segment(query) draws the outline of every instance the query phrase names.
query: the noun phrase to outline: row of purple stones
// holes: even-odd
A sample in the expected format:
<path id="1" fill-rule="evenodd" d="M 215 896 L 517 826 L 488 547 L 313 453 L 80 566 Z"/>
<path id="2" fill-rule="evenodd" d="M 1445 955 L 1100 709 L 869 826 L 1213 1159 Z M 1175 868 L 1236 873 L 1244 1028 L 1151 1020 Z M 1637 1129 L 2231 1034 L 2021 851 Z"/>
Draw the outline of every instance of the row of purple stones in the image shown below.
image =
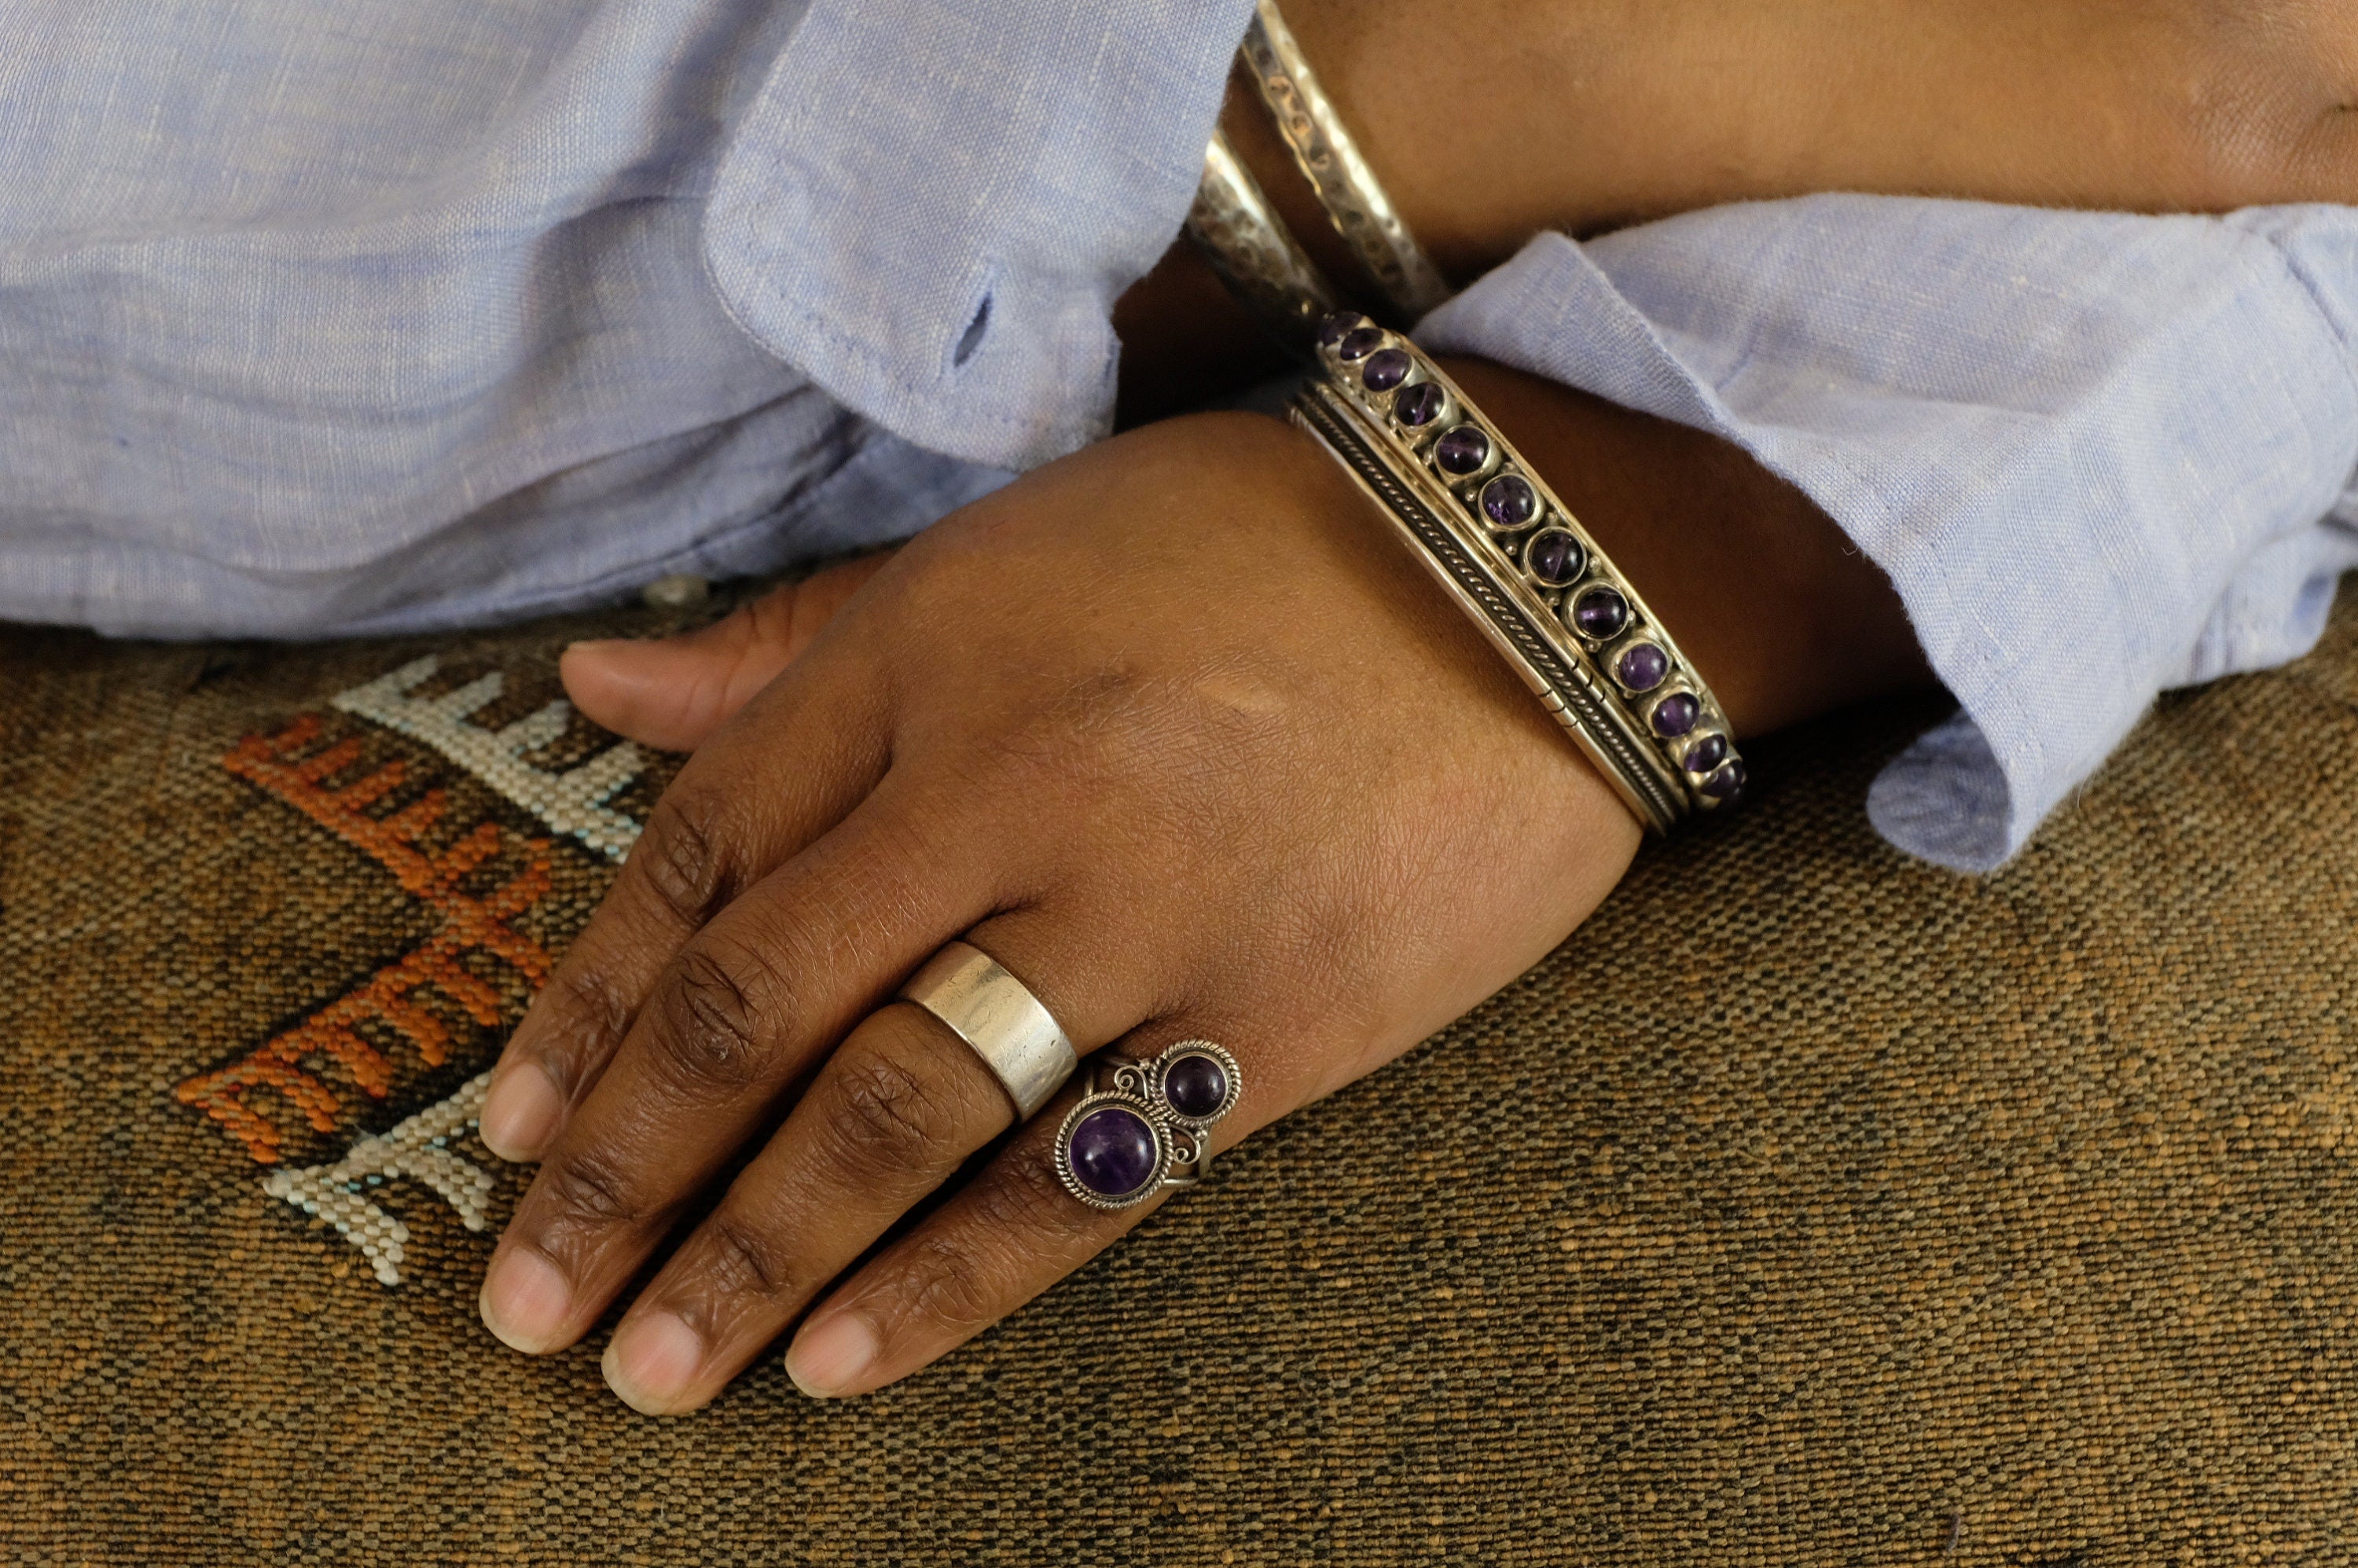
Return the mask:
<path id="1" fill-rule="evenodd" d="M 1136 1193 L 1152 1179 L 1160 1158 L 1158 1133 L 1146 1119 L 1125 1106 L 1109 1105 L 1081 1119 L 1067 1145 L 1067 1160 L 1074 1178 L 1092 1192 L 1110 1200 Z M 1193 1122 L 1214 1116 L 1228 1098 L 1227 1070 L 1217 1059 L 1204 1054 L 1187 1054 L 1170 1063 L 1162 1075 L 1162 1097 L 1175 1114 Z"/>
<path id="2" fill-rule="evenodd" d="M 1441 417 L 1448 404 L 1443 386 L 1428 379 L 1404 386 L 1417 363 L 1387 332 L 1355 312 L 1340 312 L 1322 321 L 1317 341 L 1346 365 L 1356 365 L 1361 384 L 1373 395 L 1397 392 L 1391 416 L 1407 430 L 1423 430 Z M 1578 537 L 1566 529 L 1546 526 L 1523 544 L 1520 563 L 1534 579 L 1552 589 L 1574 584 L 1591 564 Z M 1698 791 L 1715 801 L 1731 798 L 1743 789 L 1746 769 L 1723 733 L 1708 732 L 1689 742 L 1678 756 L 1682 765 L 1700 777 Z M 1503 535 L 1518 531 L 1539 520 L 1542 508 L 1537 491 L 1524 476 L 1508 471 L 1487 481 L 1476 500 L 1486 524 Z M 1599 582 L 1570 601 L 1569 623 L 1585 637 L 1599 643 L 1620 634 L 1632 624 L 1627 598 L 1614 586 Z M 1433 461 L 1443 472 L 1460 479 L 1478 475 L 1491 460 L 1495 442 L 1483 427 L 1466 420 L 1441 433 L 1433 444 Z M 1624 647 L 1612 664 L 1613 676 L 1627 691 L 1640 697 L 1660 687 L 1671 676 L 1671 659 L 1655 643 L 1639 642 Z M 1648 721 L 1664 741 L 1675 741 L 1693 730 L 1703 714 L 1699 699 L 1690 692 L 1675 691 L 1656 701 Z"/>

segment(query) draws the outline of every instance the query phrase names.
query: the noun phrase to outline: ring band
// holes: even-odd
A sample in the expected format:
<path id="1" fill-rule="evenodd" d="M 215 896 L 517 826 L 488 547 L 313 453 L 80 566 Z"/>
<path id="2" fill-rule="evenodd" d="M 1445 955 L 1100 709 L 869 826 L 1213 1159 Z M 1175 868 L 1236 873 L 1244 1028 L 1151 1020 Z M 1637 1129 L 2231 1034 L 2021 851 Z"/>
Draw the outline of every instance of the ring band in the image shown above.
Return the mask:
<path id="1" fill-rule="evenodd" d="M 969 1045 L 996 1076 L 1016 1106 L 1019 1120 L 1028 1119 L 1054 1096 L 1078 1065 L 1077 1053 L 1055 1018 L 1028 988 L 987 954 L 965 941 L 953 941 L 941 947 L 902 988 L 898 997 L 929 1011 Z"/>

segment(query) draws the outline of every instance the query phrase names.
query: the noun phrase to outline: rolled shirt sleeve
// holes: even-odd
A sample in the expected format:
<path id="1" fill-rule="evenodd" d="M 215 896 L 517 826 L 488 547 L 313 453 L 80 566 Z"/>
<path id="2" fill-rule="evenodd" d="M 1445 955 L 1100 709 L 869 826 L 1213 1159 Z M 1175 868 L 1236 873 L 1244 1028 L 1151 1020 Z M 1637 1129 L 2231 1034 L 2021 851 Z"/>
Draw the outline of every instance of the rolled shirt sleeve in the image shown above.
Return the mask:
<path id="1" fill-rule="evenodd" d="M 1120 350 L 1109 319 L 1114 300 L 1166 251 L 1191 201 L 1251 0 L 1038 0 L 978 5 L 970 0 L 814 0 L 732 139 L 711 195 L 704 235 L 707 264 L 729 311 L 758 342 L 812 378 L 838 402 L 928 449 L 1002 470 L 1027 468 L 1076 449 L 1109 430 Z"/>
<path id="2" fill-rule="evenodd" d="M 2352 367 L 2353 303 L 2358 303 L 2358 213 L 2330 206 L 2255 210 L 2223 218 L 2068 212 L 1906 198 L 1829 196 L 1714 209 L 1580 243 L 1546 235 L 1422 324 L 1428 346 L 1484 356 L 1725 438 L 1802 490 L 1892 579 L 1931 665 L 1961 708 L 1885 768 L 1866 803 L 1874 825 L 1900 849 L 1963 871 L 1995 870 L 2111 754 L 2160 690 L 2286 662 L 2319 637 L 2339 575 L 2358 562 L 2352 474 L 2358 462 L 2358 386 Z"/>

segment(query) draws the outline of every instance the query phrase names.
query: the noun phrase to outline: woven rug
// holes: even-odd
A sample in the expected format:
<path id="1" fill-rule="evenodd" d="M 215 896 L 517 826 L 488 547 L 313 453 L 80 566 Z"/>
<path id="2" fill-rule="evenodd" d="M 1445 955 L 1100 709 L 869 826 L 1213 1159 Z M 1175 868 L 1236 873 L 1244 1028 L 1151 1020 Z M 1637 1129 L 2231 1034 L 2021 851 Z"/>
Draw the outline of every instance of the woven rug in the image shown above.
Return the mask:
<path id="1" fill-rule="evenodd" d="M 1908 862 L 1872 838 L 1860 802 L 1874 768 L 1938 709 L 1900 704 L 1758 747 L 1758 796 L 1740 818 L 1648 853 L 1598 917 L 1525 979 L 1408 1059 L 1258 1137 L 1120 1246 L 942 1365 L 874 1398 L 825 1405 L 797 1396 L 772 1357 L 701 1417 L 637 1418 L 604 1392 L 591 1345 L 546 1361 L 504 1352 L 475 1321 L 480 1270 L 520 1182 L 472 1138 L 472 1087 L 537 980 L 591 908 L 669 769 L 557 706 L 553 656 L 570 637 L 654 627 L 637 612 L 472 637 L 292 649 L 114 645 L 76 634 L 0 631 L 0 1559 L 28 1563 L 1917 1563 L 2080 1565 L 2358 1558 L 2358 615 L 2297 668 L 2172 698 L 2014 868 L 1977 883 Z"/>

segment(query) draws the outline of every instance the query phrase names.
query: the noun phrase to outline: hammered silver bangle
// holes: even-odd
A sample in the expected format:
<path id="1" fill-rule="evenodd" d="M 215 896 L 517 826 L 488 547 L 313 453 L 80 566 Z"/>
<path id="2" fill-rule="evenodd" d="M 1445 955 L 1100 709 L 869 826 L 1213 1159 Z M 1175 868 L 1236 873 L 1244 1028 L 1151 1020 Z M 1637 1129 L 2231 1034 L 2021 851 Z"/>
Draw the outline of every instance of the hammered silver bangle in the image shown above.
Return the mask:
<path id="1" fill-rule="evenodd" d="M 1407 227 L 1322 87 L 1273 0 L 1260 0 L 1239 55 L 1281 134 L 1335 226 L 1404 325 L 1412 323 L 1449 297 L 1451 290 L 1443 274 Z"/>
<path id="2" fill-rule="evenodd" d="M 1318 438 L 1379 507 L 1422 562 L 1512 665 L 1644 824 L 1663 834 L 1692 814 L 1717 809 L 1740 796 L 1747 774 L 1722 708 L 1651 611 L 1531 466 L 1434 362 L 1406 339 L 1347 311 L 1323 321 L 1315 338 L 1320 373 L 1306 384 L 1293 404 L 1293 420 Z"/>
<path id="3" fill-rule="evenodd" d="M 1292 350 L 1306 353 L 1318 324 L 1340 308 L 1340 297 L 1317 265 L 1305 254 L 1222 133 L 1216 132 L 1207 151 L 1204 173 L 1184 229 L 1226 284 L 1275 339 Z"/>

